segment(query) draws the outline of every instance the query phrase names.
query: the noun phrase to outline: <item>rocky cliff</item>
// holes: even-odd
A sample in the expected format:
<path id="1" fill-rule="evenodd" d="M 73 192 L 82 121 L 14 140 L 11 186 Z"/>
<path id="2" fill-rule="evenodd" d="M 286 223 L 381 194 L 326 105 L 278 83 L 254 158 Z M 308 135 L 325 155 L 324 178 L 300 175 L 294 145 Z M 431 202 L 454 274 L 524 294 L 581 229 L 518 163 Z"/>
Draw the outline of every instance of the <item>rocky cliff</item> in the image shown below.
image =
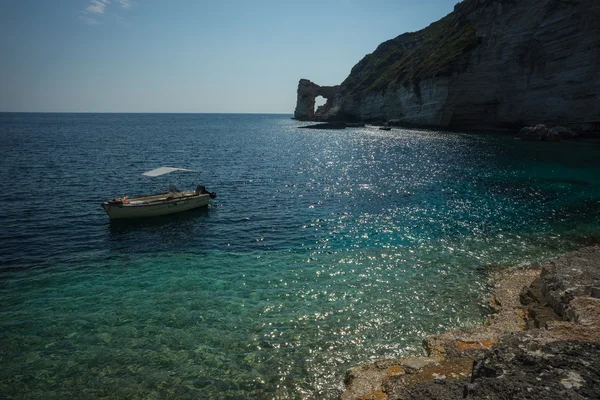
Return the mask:
<path id="1" fill-rule="evenodd" d="M 302 120 L 388 121 L 402 125 L 472 128 L 514 128 L 541 123 L 552 125 L 564 125 L 577 130 L 600 130 L 600 0 L 464 0 L 456 5 L 452 13 L 418 32 L 406 33 L 384 43 L 354 66 L 349 76 L 340 86 L 322 88 L 307 80 L 300 80 L 295 118 Z M 314 114 L 314 97 L 320 94 L 327 98 L 328 103 Z"/>

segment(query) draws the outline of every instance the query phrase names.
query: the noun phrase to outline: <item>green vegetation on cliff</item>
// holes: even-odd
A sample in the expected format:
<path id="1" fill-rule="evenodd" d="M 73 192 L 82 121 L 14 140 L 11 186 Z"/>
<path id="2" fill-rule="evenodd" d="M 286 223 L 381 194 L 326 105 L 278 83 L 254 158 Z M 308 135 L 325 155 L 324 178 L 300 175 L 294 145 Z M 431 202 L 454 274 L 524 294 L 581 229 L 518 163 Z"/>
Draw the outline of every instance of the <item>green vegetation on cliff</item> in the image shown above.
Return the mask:
<path id="1" fill-rule="evenodd" d="M 457 4 L 454 11 L 450 14 L 420 31 L 412 33 L 406 33 L 381 44 L 373 53 L 366 56 L 353 68 L 349 76 L 341 85 L 345 93 L 362 95 L 400 85 L 408 85 L 410 81 L 417 82 L 427 78 L 450 75 L 467 53 L 477 45 L 476 28 L 474 22 L 469 19 L 469 15 L 476 9 L 477 0 L 465 0 L 461 3 Z"/>

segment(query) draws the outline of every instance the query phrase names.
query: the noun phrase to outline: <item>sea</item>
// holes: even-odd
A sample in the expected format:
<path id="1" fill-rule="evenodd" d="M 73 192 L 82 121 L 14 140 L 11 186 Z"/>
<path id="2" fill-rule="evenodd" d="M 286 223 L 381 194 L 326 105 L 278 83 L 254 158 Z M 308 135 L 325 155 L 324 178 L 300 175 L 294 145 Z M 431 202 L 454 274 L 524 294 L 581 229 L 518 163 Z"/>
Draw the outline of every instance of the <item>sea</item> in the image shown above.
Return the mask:
<path id="1" fill-rule="evenodd" d="M 514 135 L 403 129 L 384 131 L 371 126 L 341 130 L 307 130 L 288 115 L 250 114 L 82 114 L 0 113 L 0 394 L 7 399 L 111 398 L 126 399 L 337 399 L 346 369 L 383 358 L 423 354 L 422 340 L 428 335 L 481 323 L 489 314 L 490 273 L 546 260 L 573 249 L 600 242 L 600 143 L 596 141 L 535 142 L 518 140 Z M 170 216 L 134 221 L 111 221 L 100 206 L 104 200 L 165 190 L 172 183 L 185 190 L 201 184 L 218 195 L 208 207 Z M 161 165 L 197 170 L 151 178 L 140 175 Z"/>

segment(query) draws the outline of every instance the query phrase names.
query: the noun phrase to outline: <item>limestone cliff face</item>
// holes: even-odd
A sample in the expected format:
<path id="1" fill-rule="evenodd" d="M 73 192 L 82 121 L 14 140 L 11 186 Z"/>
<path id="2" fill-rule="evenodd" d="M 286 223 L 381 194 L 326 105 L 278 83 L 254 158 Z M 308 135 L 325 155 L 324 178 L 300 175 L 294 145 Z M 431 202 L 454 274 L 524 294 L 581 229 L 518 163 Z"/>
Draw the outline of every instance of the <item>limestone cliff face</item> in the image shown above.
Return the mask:
<path id="1" fill-rule="evenodd" d="M 395 120 L 400 124 L 447 127 L 494 128 L 513 128 L 540 123 L 565 125 L 578 130 L 600 130 L 600 0 L 465 0 L 456 5 L 452 13 L 419 32 L 404 34 L 381 45 L 356 65 L 346 80 L 329 95 L 335 102 L 320 114 L 319 119 L 337 119 L 366 121 Z M 301 90 L 299 85 L 298 97 L 300 102 Z"/>

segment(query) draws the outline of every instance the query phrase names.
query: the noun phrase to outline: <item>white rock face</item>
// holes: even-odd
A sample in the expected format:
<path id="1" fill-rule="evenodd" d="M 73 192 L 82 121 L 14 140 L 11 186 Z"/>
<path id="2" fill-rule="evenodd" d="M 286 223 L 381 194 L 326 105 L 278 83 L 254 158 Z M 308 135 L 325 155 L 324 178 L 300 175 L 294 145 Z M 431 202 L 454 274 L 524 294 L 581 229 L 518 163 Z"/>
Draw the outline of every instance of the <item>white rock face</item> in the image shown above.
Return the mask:
<path id="1" fill-rule="evenodd" d="M 479 0 L 477 11 L 467 17 L 475 22 L 479 45 L 469 53 L 467 62 L 454 68 L 452 76 L 431 78 L 398 87 L 388 87 L 385 91 L 371 92 L 360 97 L 354 95 L 341 98 L 340 109 L 343 114 L 367 121 L 396 119 L 411 124 L 447 127 L 500 128 L 514 128 L 541 123 L 551 126 L 560 125 L 579 130 L 600 130 L 600 0 Z"/>
<path id="2" fill-rule="evenodd" d="M 343 110 L 350 115 L 354 112 L 353 108 L 357 108 L 361 120 L 395 120 L 399 122 L 418 125 L 434 125 L 447 126 L 451 115 L 446 110 L 447 101 L 450 78 L 443 77 L 435 78 L 421 82 L 416 88 L 414 84 L 407 87 L 402 86 L 392 91 L 369 94 L 359 102 L 354 101 L 348 102 L 344 98 Z"/>

